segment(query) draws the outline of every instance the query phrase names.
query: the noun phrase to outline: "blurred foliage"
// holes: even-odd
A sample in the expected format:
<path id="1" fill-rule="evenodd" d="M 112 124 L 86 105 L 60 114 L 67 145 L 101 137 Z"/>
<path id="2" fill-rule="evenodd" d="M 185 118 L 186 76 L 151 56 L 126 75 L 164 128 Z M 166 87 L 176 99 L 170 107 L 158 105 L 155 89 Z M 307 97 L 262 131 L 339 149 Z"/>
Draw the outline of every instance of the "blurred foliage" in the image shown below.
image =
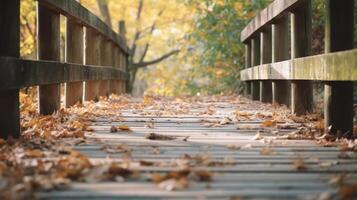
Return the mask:
<path id="1" fill-rule="evenodd" d="M 36 2 L 33 0 L 21 0 L 20 17 L 21 28 L 20 31 L 21 36 L 20 47 L 20 53 L 22 57 L 27 58 L 35 58 L 36 40 L 36 28 L 35 24 L 36 20 Z"/>

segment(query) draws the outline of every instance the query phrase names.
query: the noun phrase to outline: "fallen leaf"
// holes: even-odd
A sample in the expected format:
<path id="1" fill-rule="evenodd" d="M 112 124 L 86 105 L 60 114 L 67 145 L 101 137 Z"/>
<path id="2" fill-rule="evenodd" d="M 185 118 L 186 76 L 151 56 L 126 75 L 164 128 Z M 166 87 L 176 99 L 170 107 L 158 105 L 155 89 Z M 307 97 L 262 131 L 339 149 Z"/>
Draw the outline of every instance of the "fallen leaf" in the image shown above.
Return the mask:
<path id="1" fill-rule="evenodd" d="M 266 121 L 265 121 L 261 123 L 261 127 L 271 127 L 276 125 L 276 121 L 268 120 Z"/>
<path id="2" fill-rule="evenodd" d="M 227 148 L 231 150 L 238 150 L 242 148 L 241 146 L 232 144 L 228 144 L 230 145 L 226 145 L 226 149 Z"/>
<path id="3" fill-rule="evenodd" d="M 307 166 L 306 168 L 305 163 L 303 159 L 301 158 L 299 158 L 295 160 L 294 159 L 293 164 L 295 169 L 299 171 L 302 171 L 307 170 Z"/>
<path id="4" fill-rule="evenodd" d="M 228 117 L 226 117 L 218 124 L 223 125 L 230 124 L 232 121 L 233 120 Z"/>
<path id="5" fill-rule="evenodd" d="M 349 185 L 344 185 L 339 188 L 339 194 L 341 198 L 341 199 L 346 200 L 352 200 L 357 198 L 357 184 L 353 184 Z"/>
<path id="6" fill-rule="evenodd" d="M 172 140 L 176 139 L 175 137 L 163 135 L 158 134 L 154 133 L 151 133 L 145 137 L 150 140 Z"/>
<path id="7" fill-rule="evenodd" d="M 189 182 L 187 178 L 185 177 L 184 177 L 177 179 L 173 178 L 163 181 L 160 183 L 159 183 L 158 187 L 161 189 L 168 190 L 166 191 L 182 190 L 188 188 L 189 184 Z"/>
<path id="8" fill-rule="evenodd" d="M 263 148 L 262 150 L 261 148 L 260 154 L 263 155 L 270 155 L 272 152 L 270 148 Z"/>
<path id="9" fill-rule="evenodd" d="M 332 177 L 331 177 L 328 183 L 332 185 L 341 185 L 343 184 L 346 177 L 346 174 L 338 174 L 340 175 L 336 175 Z"/>
<path id="10" fill-rule="evenodd" d="M 119 125 L 121 126 L 116 127 L 122 131 L 132 131 L 129 126 L 125 125 Z"/>
<path id="11" fill-rule="evenodd" d="M 198 176 L 198 180 L 204 182 L 208 182 L 212 181 L 212 174 L 210 172 L 203 170 L 199 170 L 201 171 L 195 171 L 194 174 L 197 178 Z"/>
<path id="12" fill-rule="evenodd" d="M 263 138 L 260 133 L 259 131 L 252 139 L 253 140 L 259 140 L 263 139 Z"/>
<path id="13" fill-rule="evenodd" d="M 115 133 L 119 131 L 118 130 L 116 126 L 111 126 L 110 131 L 111 133 Z"/>

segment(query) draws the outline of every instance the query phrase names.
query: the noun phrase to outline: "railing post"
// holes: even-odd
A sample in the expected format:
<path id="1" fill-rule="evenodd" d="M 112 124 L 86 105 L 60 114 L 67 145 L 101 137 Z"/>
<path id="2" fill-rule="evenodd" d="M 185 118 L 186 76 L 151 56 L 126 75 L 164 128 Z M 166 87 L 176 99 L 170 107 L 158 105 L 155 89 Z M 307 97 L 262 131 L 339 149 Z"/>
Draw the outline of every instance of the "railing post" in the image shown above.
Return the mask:
<path id="1" fill-rule="evenodd" d="M 261 55 L 260 59 L 260 63 L 261 65 L 269 63 L 271 63 L 272 59 L 272 43 L 271 28 L 267 28 L 262 31 L 260 35 L 261 44 L 260 51 L 261 49 L 260 55 Z M 265 81 L 260 81 L 260 101 L 263 102 L 272 102 L 272 81 L 270 80 L 263 80 Z"/>
<path id="2" fill-rule="evenodd" d="M 0 8 L 0 31 L 0 51 L 0 56 L 3 56 L 19 58 L 20 54 L 20 0 L 13 0 L 9 1 L 2 1 Z M 0 91 L 0 120 L 1 124 L 0 129 L 0 137 L 6 139 L 9 135 L 16 138 L 20 136 L 20 123 L 19 100 L 19 89 L 14 89 L 12 90 Z"/>
<path id="3" fill-rule="evenodd" d="M 272 61 L 273 63 L 290 59 L 289 54 L 289 18 L 286 16 L 276 21 L 272 26 Z M 288 106 L 290 105 L 290 86 L 289 81 L 283 80 L 273 80 L 273 91 L 272 89 L 273 97 L 273 103 L 284 104 Z"/>
<path id="4" fill-rule="evenodd" d="M 330 129 L 330 132 L 339 136 L 353 136 L 353 82 L 345 81 L 325 82 L 325 102 L 324 106 L 325 118 L 325 126 L 326 130 Z M 327 16 L 325 28 L 325 52 L 327 53 L 341 51 L 351 49 L 353 48 L 354 32 L 354 0 L 326 0 L 327 4 L 326 6 L 327 12 Z"/>
<path id="5" fill-rule="evenodd" d="M 65 59 L 67 63 L 72 63 L 83 64 L 84 44 L 83 33 L 84 35 L 83 26 L 79 24 L 67 17 L 66 22 L 66 42 Z M 83 95 L 83 82 L 77 82 L 73 83 L 65 83 L 65 107 L 67 108 L 74 105 L 78 102 L 82 103 Z"/>
<path id="6" fill-rule="evenodd" d="M 311 55 L 311 41 L 312 19 L 311 14 L 312 10 L 311 5 L 311 1 L 306 1 L 294 10 L 291 15 L 291 59 L 305 57 Z M 311 81 L 292 81 L 291 86 L 291 105 L 292 113 L 299 115 L 303 115 L 307 113 L 312 111 L 313 95 L 313 90 Z"/>
<path id="7" fill-rule="evenodd" d="M 101 48 L 100 50 L 101 39 L 98 33 L 92 29 L 88 27 L 87 26 L 85 33 L 85 65 L 99 65 L 100 63 L 100 56 Z M 96 81 L 86 81 L 85 84 L 84 95 L 84 99 L 87 101 L 92 101 L 90 100 L 98 101 L 99 97 L 99 91 L 100 81 L 94 80 Z"/>
<path id="8" fill-rule="evenodd" d="M 245 43 L 245 69 L 247 69 L 251 67 L 251 44 L 249 40 L 247 40 L 249 41 Z M 250 96 L 251 94 L 250 95 L 251 89 L 251 85 L 250 81 L 246 81 L 245 84 L 245 94 L 246 96 Z"/>
<path id="9" fill-rule="evenodd" d="M 251 57 L 252 61 L 251 62 L 253 67 L 256 66 L 260 65 L 260 35 L 258 35 L 251 39 Z M 252 100 L 260 100 L 260 82 L 256 80 L 253 80 L 251 84 L 251 88 Z"/>
<path id="10" fill-rule="evenodd" d="M 41 1 L 37 1 L 37 30 L 38 58 L 39 60 L 60 61 L 60 14 L 42 5 Z M 45 85 L 39 86 L 39 110 L 40 114 L 45 115 L 51 114 L 55 111 L 60 109 L 61 88 L 60 84 L 52 84 L 50 85 Z"/>

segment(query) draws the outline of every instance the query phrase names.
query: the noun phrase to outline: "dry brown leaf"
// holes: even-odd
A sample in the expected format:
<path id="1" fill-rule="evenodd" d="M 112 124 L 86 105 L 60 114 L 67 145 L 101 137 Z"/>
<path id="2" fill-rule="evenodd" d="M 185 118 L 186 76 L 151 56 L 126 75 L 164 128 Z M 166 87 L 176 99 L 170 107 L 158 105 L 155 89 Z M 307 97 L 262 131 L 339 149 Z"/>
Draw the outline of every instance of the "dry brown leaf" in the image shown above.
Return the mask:
<path id="1" fill-rule="evenodd" d="M 154 133 L 151 133 L 145 137 L 150 140 L 172 140 L 176 139 L 176 138 L 172 136 L 168 136 Z"/>
<path id="2" fill-rule="evenodd" d="M 126 125 L 121 125 L 116 128 L 120 129 L 122 131 L 132 131 L 130 127 Z"/>
<path id="3" fill-rule="evenodd" d="M 4 139 L 0 138 L 0 146 L 6 145 L 7 143 Z"/>
<path id="4" fill-rule="evenodd" d="M 26 159 L 27 158 L 40 158 L 44 157 L 44 155 L 43 151 L 36 149 L 34 150 L 27 150 L 24 155 Z"/>
<path id="5" fill-rule="evenodd" d="M 111 133 L 115 133 L 119 131 L 118 130 L 116 126 L 111 126 L 110 131 Z"/>
<path id="6" fill-rule="evenodd" d="M 259 131 L 252 139 L 253 140 L 259 140 L 263 139 L 263 137 Z"/>
<path id="7" fill-rule="evenodd" d="M 339 194 L 341 198 L 341 199 L 346 200 L 350 200 L 357 199 L 357 184 L 353 184 L 349 185 L 344 185 L 339 188 Z"/>
<path id="8" fill-rule="evenodd" d="M 344 181 L 346 177 L 346 174 L 338 174 L 340 175 L 336 175 L 332 177 L 331 177 L 328 183 L 332 185 L 340 185 L 344 184 Z"/>
<path id="9" fill-rule="evenodd" d="M 272 150 L 269 148 L 263 148 L 262 150 L 261 148 L 260 154 L 263 155 L 271 155 L 272 154 Z"/>
<path id="10" fill-rule="evenodd" d="M 240 145 L 228 144 L 230 145 L 226 145 L 226 149 L 227 148 L 231 150 L 240 150 L 242 147 Z"/>
<path id="11" fill-rule="evenodd" d="M 303 159 L 301 158 L 297 158 L 299 159 L 295 159 L 293 162 L 294 168 L 299 171 L 302 171 L 307 170 L 307 166 L 306 168 L 305 163 Z"/>
<path id="12" fill-rule="evenodd" d="M 219 124 L 221 125 L 225 125 L 230 124 L 232 123 L 232 119 L 228 118 L 230 117 L 225 117 L 225 118 L 221 120 Z"/>
<path id="13" fill-rule="evenodd" d="M 201 171 L 195 171 L 194 174 L 198 179 L 200 181 L 204 182 L 208 182 L 212 181 L 212 176 L 213 176 L 210 172 L 203 170 L 199 170 Z"/>
<path id="14" fill-rule="evenodd" d="M 271 127 L 276 125 L 277 124 L 276 121 L 270 120 L 266 120 L 268 121 L 265 121 L 261 123 L 261 127 Z"/>
<path id="15" fill-rule="evenodd" d="M 182 190 L 188 188 L 189 184 L 188 178 L 184 177 L 183 178 L 175 179 L 174 178 L 166 180 L 158 184 L 158 186 L 161 190 L 162 189 L 169 191 Z"/>

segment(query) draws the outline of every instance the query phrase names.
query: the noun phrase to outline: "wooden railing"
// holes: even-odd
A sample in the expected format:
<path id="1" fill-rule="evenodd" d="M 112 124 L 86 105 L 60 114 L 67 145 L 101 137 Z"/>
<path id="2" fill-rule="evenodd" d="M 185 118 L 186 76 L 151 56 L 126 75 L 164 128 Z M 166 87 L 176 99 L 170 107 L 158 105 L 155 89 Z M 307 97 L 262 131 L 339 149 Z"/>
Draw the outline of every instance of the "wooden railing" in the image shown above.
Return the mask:
<path id="1" fill-rule="evenodd" d="M 125 93 L 125 83 L 129 76 L 127 70 L 129 52 L 126 45 L 125 36 L 116 33 L 97 17 L 74 0 L 37 0 L 37 48 L 38 60 L 28 60 L 20 59 L 20 21 L 19 17 L 20 7 L 20 0 L 10 0 L 0 2 L 0 137 L 5 138 L 9 136 L 18 137 L 20 133 L 19 89 L 31 86 L 38 86 L 39 113 L 43 115 L 51 114 L 55 111 L 60 109 L 61 103 L 61 83 L 65 83 L 65 106 L 68 107 L 84 100 L 97 100 L 101 96 L 107 96 L 112 93 Z M 60 62 L 60 15 L 66 16 L 65 62 Z"/>
<path id="2" fill-rule="evenodd" d="M 357 81 L 357 49 L 353 49 L 354 13 L 354 0 L 326 0 L 327 17 L 325 27 L 325 54 L 315 56 L 311 56 L 312 18 L 311 0 L 276 0 L 255 17 L 242 32 L 241 41 L 246 45 L 246 69 L 241 72 L 241 79 L 246 82 L 247 93 L 255 100 L 283 104 L 291 106 L 292 112 L 298 115 L 302 115 L 312 111 L 313 97 L 312 81 L 323 81 L 325 88 L 324 98 L 325 129 L 340 136 L 351 136 L 353 132 L 353 81 Z"/>

